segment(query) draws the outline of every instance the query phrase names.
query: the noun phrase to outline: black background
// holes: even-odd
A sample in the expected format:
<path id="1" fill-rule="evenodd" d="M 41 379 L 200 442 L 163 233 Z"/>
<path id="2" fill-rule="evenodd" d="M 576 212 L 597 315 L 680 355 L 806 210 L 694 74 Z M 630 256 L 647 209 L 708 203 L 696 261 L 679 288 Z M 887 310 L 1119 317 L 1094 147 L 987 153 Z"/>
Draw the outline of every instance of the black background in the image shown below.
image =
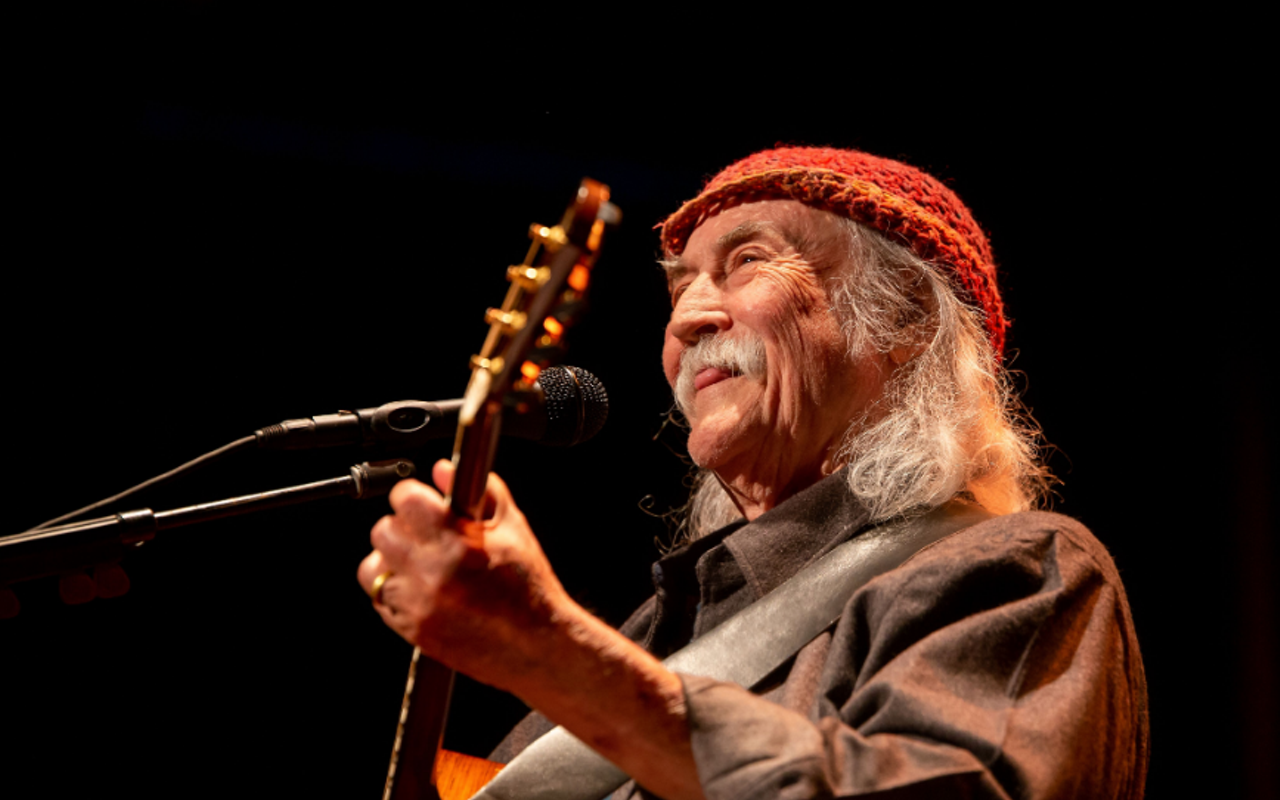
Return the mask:
<path id="1" fill-rule="evenodd" d="M 961 194 L 991 235 L 1013 324 L 1009 352 L 1062 480 L 1054 508 L 1082 519 L 1113 552 L 1129 591 L 1150 682 L 1153 753 L 1149 790 L 1269 798 L 1275 792 L 1276 552 L 1272 532 L 1274 393 L 1268 382 L 1268 228 L 1252 210 L 1271 158 L 1254 132 L 1247 89 L 1180 48 L 1134 55 L 1123 40 L 1084 38 L 1090 58 L 1068 49 L 921 67 L 909 77 L 892 57 L 873 70 L 778 69 L 768 81 L 746 77 L 696 46 L 635 82 L 619 73 L 658 55 L 625 55 L 600 43 L 565 47 L 531 30 L 522 51 L 472 29 L 396 19 L 193 4 L 99 20 L 42 20 L 29 28 L 40 43 L 9 99 L 12 139 L 5 329 L 9 534 L 116 491 L 275 421 L 396 400 L 458 397 L 483 334 L 482 309 L 500 303 L 505 265 L 521 260 L 529 222 L 555 222 L 584 174 L 610 184 L 625 223 L 607 242 L 592 288 L 592 313 L 571 335 L 568 361 L 597 373 L 611 393 L 610 423 L 596 440 L 569 451 L 505 442 L 497 461 L 564 582 L 581 602 L 616 624 L 647 594 L 647 566 L 668 527 L 653 514 L 683 502 L 678 436 L 654 440 L 670 402 L 657 359 L 667 303 L 657 270 L 654 225 L 729 161 L 780 142 L 856 147 L 925 167 Z M 51 579 L 16 586 L 23 613 L 0 624 L 2 785 L 29 796 L 77 796 L 121 789 L 136 797 L 291 794 L 374 796 L 380 789 L 410 648 L 381 626 L 353 577 L 385 501 L 337 501 L 165 533 L 123 562 L 133 586 L 125 597 L 65 608 Z M 359 453 L 243 457 L 128 505 L 160 509 L 343 474 Z M 448 745 L 482 755 L 523 711 L 521 705 L 465 681 L 458 692 Z M 417 456 L 422 465 L 449 453 L 445 442 Z"/>

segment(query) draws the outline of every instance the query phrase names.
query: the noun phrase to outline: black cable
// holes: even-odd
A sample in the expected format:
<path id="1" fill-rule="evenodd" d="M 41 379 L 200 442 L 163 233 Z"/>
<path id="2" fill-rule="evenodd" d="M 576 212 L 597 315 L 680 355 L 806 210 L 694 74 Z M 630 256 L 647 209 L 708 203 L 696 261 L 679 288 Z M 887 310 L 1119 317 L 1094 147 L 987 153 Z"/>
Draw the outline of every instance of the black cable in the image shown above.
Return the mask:
<path id="1" fill-rule="evenodd" d="M 247 447 L 257 445 L 257 436 L 251 435 L 240 439 L 198 457 L 170 471 L 147 480 L 115 495 L 96 502 L 77 510 L 49 520 L 27 530 L 27 533 L 41 530 L 52 525 L 66 521 L 115 502 L 132 495 L 144 489 L 157 485 L 188 471 L 196 469 Z"/>

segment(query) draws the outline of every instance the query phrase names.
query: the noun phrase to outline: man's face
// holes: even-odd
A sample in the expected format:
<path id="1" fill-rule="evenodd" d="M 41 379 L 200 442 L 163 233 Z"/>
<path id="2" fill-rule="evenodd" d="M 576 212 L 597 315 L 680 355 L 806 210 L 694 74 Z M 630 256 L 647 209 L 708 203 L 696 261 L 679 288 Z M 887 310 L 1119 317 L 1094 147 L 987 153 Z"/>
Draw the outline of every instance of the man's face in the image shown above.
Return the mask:
<path id="1" fill-rule="evenodd" d="M 879 399 L 891 362 L 879 353 L 852 358 L 828 297 L 828 281 L 846 267 L 847 241 L 842 224 L 836 216 L 789 200 L 769 200 L 738 206 L 712 217 L 694 231 L 680 260 L 667 270 L 674 306 L 664 342 L 664 371 L 673 389 L 683 383 L 681 406 L 691 425 L 688 451 L 699 466 L 715 470 L 726 480 L 771 486 L 782 498 L 834 469 L 832 458 L 850 424 Z M 698 346 L 701 341 L 723 339 L 738 347 Z M 751 351 L 763 351 L 762 361 Z"/>

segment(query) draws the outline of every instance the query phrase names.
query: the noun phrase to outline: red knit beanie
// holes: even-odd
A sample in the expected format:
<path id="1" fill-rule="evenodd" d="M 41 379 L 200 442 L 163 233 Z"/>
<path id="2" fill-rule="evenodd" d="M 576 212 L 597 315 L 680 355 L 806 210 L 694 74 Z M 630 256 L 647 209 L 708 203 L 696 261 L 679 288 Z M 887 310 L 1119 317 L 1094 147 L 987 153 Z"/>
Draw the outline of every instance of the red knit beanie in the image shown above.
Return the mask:
<path id="1" fill-rule="evenodd" d="M 789 147 L 759 152 L 737 162 L 713 177 L 698 196 L 684 205 L 662 224 L 663 251 L 673 256 L 682 253 L 693 230 L 707 219 L 728 208 L 750 202 L 769 199 L 791 199 L 853 219 L 880 232 L 953 276 L 964 299 L 984 310 L 986 329 L 997 356 L 1003 353 L 1007 323 L 996 281 L 995 266 L 987 239 L 965 205 L 952 191 L 928 174 L 902 163 L 851 150 L 809 147 Z"/>

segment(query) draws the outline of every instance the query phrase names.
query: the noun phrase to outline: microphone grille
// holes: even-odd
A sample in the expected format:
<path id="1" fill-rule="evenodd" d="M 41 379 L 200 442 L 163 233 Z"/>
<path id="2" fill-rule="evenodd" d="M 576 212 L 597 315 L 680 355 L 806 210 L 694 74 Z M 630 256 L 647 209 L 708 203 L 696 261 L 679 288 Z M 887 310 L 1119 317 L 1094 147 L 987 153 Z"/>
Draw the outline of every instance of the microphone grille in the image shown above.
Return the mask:
<path id="1" fill-rule="evenodd" d="M 592 373 L 578 367 L 554 367 L 541 371 L 538 382 L 543 390 L 547 421 L 546 432 L 541 441 L 545 444 L 560 446 L 571 446 L 590 439 L 600 431 L 608 416 L 608 397 L 602 382 Z"/>

